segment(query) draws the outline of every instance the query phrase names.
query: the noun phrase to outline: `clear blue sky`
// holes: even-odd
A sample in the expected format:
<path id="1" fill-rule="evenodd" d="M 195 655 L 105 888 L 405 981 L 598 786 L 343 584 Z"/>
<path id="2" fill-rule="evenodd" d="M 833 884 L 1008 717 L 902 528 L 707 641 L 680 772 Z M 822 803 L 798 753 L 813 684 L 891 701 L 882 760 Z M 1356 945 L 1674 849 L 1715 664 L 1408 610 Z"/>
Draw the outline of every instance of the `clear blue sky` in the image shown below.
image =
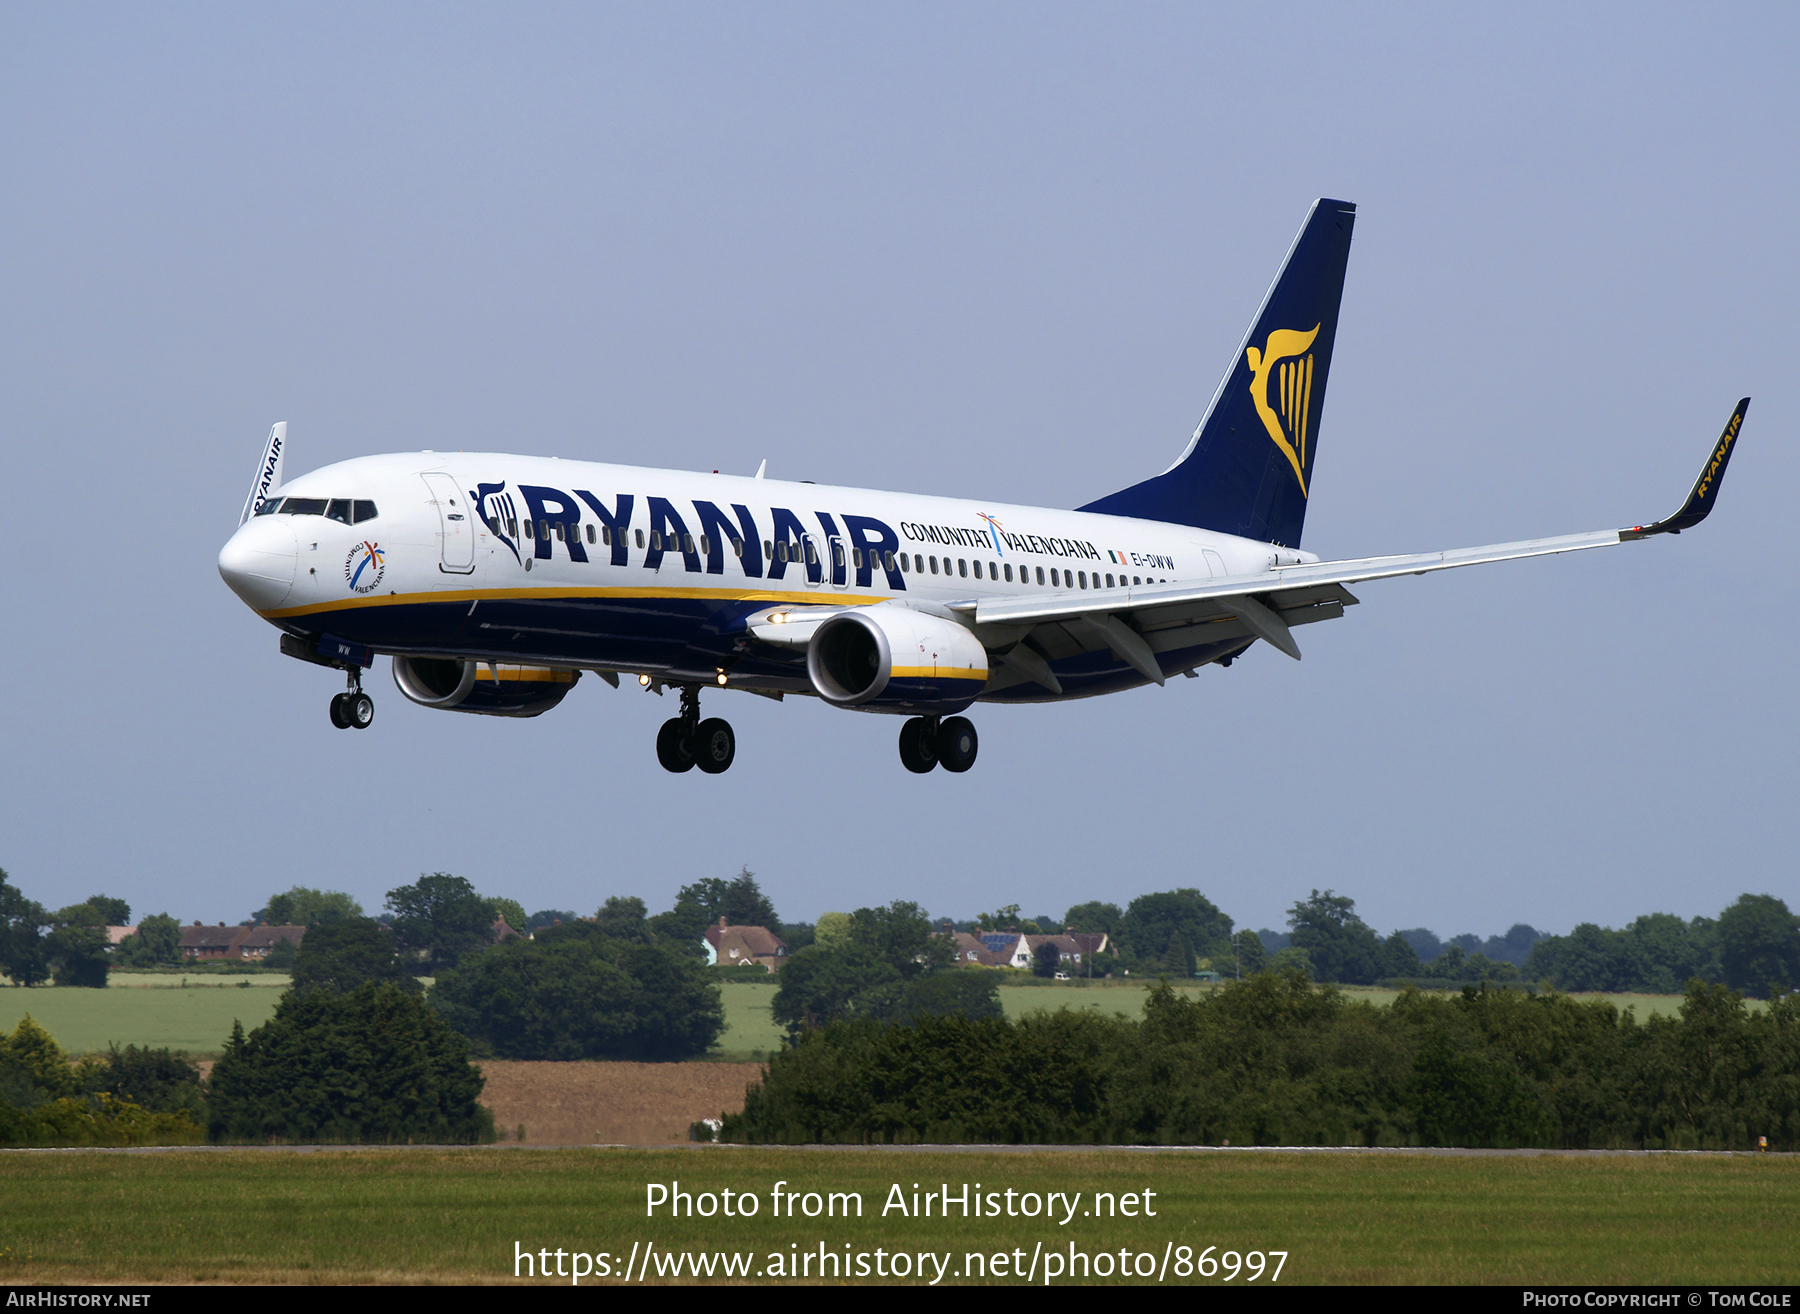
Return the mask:
<path id="1" fill-rule="evenodd" d="M 751 866 L 789 920 L 904 897 L 955 917 L 1016 901 L 1030 914 L 1193 884 L 1245 925 L 1274 925 L 1315 886 L 1350 894 L 1371 925 L 1491 934 L 1521 919 L 1551 931 L 1658 910 L 1713 915 L 1746 889 L 1794 898 L 1795 616 L 1788 524 L 1795 485 L 1795 11 L 1785 6 L 430 6 L 10 5 L 0 15 L 0 468 L 12 490 L 1 596 L 12 696 L 0 701 L 0 866 L 52 907 L 104 889 L 144 912 L 233 921 L 295 882 L 349 890 L 369 906 L 422 871 L 449 870 L 528 906 L 590 910 L 612 893 L 667 907 L 678 884 Z M 374 728 L 347 736 L 326 723 L 335 676 L 290 660 L 215 574 L 271 421 L 290 421 L 289 473 L 376 450 L 482 448 L 799 478 L 1070 507 L 1160 470 L 1185 443 L 1310 200 L 1322 194 L 1360 207 L 1304 546 L 1328 557 L 1431 549 L 1637 523 L 1673 510 L 1737 397 L 1756 397 L 1717 515 L 1694 533 L 1590 554 L 1368 585 L 1346 619 L 1306 629 L 1300 665 L 1260 646 L 1230 670 L 1073 706 L 977 710 L 982 760 L 969 776 L 905 774 L 890 719 L 718 694 L 740 737 L 729 776 L 666 776 L 651 749 L 668 701 L 586 680 L 556 712 L 526 723 L 437 713 L 407 704 L 378 667 Z"/>

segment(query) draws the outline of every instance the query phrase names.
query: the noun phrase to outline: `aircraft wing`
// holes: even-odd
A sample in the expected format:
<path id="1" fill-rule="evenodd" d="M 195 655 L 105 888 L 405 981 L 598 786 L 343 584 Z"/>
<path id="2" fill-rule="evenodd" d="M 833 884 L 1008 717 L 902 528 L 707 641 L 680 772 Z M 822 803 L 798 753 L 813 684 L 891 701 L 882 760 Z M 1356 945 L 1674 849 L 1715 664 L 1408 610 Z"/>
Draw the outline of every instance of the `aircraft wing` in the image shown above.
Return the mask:
<path id="1" fill-rule="evenodd" d="M 1297 660 L 1301 654 L 1291 632 L 1294 625 L 1333 618 L 1358 600 L 1343 586 L 1363 581 L 1591 549 L 1690 528 L 1709 515 L 1748 406 L 1747 397 L 1738 404 L 1682 507 L 1675 514 L 1649 525 L 1437 552 L 1276 567 L 1252 576 L 1225 576 L 1207 582 L 1005 596 L 951 604 L 952 609 L 980 624 L 1061 625 L 1065 631 L 1085 632 L 1092 648 L 1107 647 L 1151 680 L 1164 683 L 1155 654 L 1246 631 Z M 1030 650 L 1005 660 L 1042 681 Z M 1196 627 L 1231 626 L 1198 633 Z"/>

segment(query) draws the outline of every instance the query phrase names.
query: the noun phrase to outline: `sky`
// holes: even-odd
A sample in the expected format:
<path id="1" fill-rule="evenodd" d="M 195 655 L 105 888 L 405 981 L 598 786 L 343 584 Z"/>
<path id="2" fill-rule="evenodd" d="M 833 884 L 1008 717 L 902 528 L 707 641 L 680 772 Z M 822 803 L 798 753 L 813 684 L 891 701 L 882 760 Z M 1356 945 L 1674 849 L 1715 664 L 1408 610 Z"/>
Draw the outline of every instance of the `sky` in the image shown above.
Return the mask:
<path id="1" fill-rule="evenodd" d="M 1795 899 L 1796 588 L 1774 549 L 1795 479 L 1796 11 L 1787 6 L 611 5 L 73 5 L 0 8 L 0 460 L 18 532 L 0 595 L 14 688 L 0 704 L 0 868 L 51 908 L 103 891 L 184 921 L 237 921 L 292 884 L 347 890 L 369 908 L 423 872 L 450 871 L 527 907 L 591 911 L 612 894 L 668 908 L 679 885 L 750 868 L 788 921 L 905 898 L 957 919 L 1016 902 L 1029 916 L 1176 887 L 1197 887 L 1241 925 L 1277 927 L 1314 888 L 1348 894 L 1372 927 L 1481 933 L 1717 913 L 1746 890 Z M 1676 539 L 1363 585 L 1344 619 L 1300 630 L 1301 663 L 1259 645 L 1228 670 L 1071 705 L 974 708 L 982 755 L 970 774 L 910 776 L 896 758 L 898 720 L 716 692 L 706 707 L 737 727 L 738 759 L 726 776 L 663 773 L 652 744 L 673 700 L 585 679 L 556 711 L 528 721 L 438 713 L 405 702 L 380 660 L 368 732 L 330 728 L 336 674 L 293 661 L 216 574 L 272 421 L 289 422 L 288 476 L 373 451 L 495 450 L 778 477 L 1070 508 L 1159 472 L 1182 450 L 1314 197 L 1359 205 L 1303 546 L 1328 558 L 1456 547 L 1643 523 L 1676 509 L 1739 396 L 1755 398 L 1713 518 Z"/>

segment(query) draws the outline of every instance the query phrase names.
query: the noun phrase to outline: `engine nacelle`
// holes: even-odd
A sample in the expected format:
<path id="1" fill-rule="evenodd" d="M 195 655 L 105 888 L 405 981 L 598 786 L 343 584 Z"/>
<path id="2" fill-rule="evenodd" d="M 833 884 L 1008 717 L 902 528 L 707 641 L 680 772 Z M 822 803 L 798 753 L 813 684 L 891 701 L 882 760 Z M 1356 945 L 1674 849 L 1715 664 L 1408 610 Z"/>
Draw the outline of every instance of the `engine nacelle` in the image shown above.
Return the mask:
<path id="1" fill-rule="evenodd" d="M 963 625 L 907 607 L 879 604 L 836 614 L 818 625 L 807 648 L 807 668 L 812 685 L 822 698 L 837 706 L 895 713 L 941 714 L 960 711 L 971 705 L 989 680 L 988 656 L 981 642 Z"/>
<path id="2" fill-rule="evenodd" d="M 392 663 L 395 684 L 411 702 L 436 709 L 488 715 L 527 717 L 538 715 L 557 705 L 582 674 L 577 670 L 479 662 L 470 660 L 394 656 Z"/>

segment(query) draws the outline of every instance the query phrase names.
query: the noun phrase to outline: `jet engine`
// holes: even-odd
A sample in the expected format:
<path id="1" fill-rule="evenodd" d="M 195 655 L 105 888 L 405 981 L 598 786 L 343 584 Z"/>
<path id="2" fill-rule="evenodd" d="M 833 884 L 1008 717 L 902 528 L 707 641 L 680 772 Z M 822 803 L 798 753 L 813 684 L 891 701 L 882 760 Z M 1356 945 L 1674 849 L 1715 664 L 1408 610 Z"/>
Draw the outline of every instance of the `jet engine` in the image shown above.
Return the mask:
<path id="1" fill-rule="evenodd" d="M 958 712 L 971 705 L 989 680 L 989 659 L 981 642 L 962 624 L 907 607 L 879 604 L 838 613 L 818 624 L 807 646 L 807 669 L 812 685 L 823 699 L 840 707 L 904 714 L 938 714 Z"/>
<path id="2" fill-rule="evenodd" d="M 538 715 L 557 705 L 582 674 L 579 670 L 453 659 L 395 656 L 392 663 L 395 684 L 408 699 L 425 707 L 488 715 L 527 717 Z"/>

